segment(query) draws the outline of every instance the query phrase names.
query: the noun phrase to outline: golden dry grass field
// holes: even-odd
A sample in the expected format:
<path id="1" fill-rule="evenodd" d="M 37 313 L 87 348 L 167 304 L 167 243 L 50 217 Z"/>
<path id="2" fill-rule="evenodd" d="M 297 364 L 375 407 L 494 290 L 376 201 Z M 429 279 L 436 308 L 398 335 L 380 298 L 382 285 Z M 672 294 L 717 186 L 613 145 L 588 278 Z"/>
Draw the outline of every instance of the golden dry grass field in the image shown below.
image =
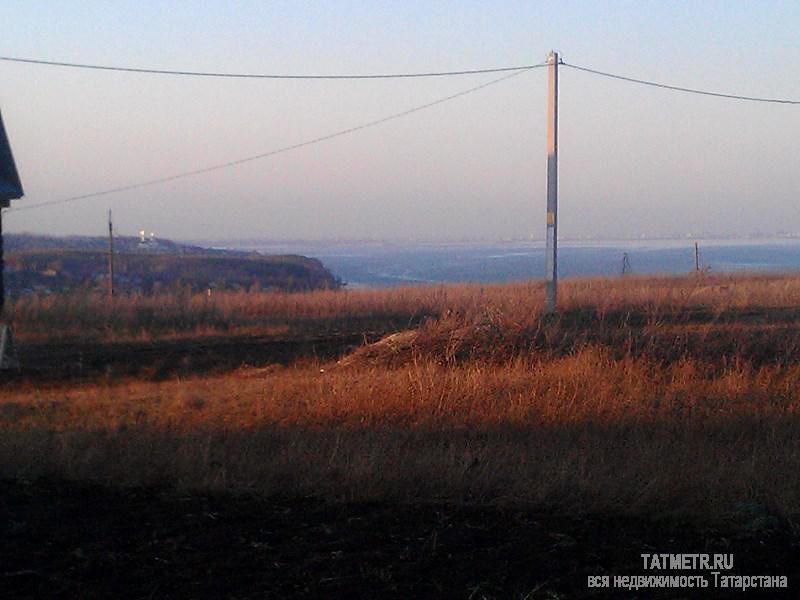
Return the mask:
<path id="1" fill-rule="evenodd" d="M 69 349 L 71 345 L 92 344 L 111 355 L 126 343 L 164 344 L 175 341 L 201 347 L 210 339 L 283 341 L 302 336 L 346 341 L 323 359 L 312 348 L 291 358 L 265 356 L 259 364 L 224 370 L 203 367 L 135 377 L 102 373 L 72 380 L 31 375 L 8 381 L 0 391 L 0 471 L 5 477 L 32 479 L 41 476 L 134 485 L 164 485 L 182 490 L 254 491 L 260 494 L 345 500 L 436 501 L 547 506 L 578 512 L 616 512 L 720 520 L 735 518 L 742 506 L 757 505 L 779 518 L 800 514 L 800 277 L 778 275 L 566 280 L 561 286 L 559 316 L 542 316 L 542 285 L 460 286 L 282 294 L 271 293 L 119 298 L 112 303 L 94 296 L 26 298 L 9 307 L 23 358 L 26 348 Z M 399 331 L 375 344 L 358 343 Z"/>

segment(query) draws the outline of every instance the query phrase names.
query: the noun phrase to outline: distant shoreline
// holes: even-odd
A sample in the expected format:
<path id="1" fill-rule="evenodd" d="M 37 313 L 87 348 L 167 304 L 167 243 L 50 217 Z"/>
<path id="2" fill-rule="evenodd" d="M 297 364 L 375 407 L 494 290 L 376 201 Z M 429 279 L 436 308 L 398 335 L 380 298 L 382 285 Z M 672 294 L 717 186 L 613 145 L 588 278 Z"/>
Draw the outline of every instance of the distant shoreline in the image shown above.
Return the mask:
<path id="1" fill-rule="evenodd" d="M 419 242 L 266 242 L 250 241 L 251 247 L 241 241 L 229 249 L 274 253 L 294 253 L 314 256 L 351 288 L 379 288 L 406 285 L 435 285 L 469 282 L 487 284 L 541 279 L 544 275 L 544 243 L 540 241 L 464 242 L 423 243 Z M 626 255 L 631 275 L 679 275 L 695 271 L 694 249 L 697 242 L 700 255 L 700 268 L 719 273 L 742 272 L 791 272 L 800 270 L 800 238 L 760 238 L 593 240 L 562 240 L 559 245 L 559 274 L 561 278 L 584 277 L 611 277 L 621 275 L 623 260 Z"/>

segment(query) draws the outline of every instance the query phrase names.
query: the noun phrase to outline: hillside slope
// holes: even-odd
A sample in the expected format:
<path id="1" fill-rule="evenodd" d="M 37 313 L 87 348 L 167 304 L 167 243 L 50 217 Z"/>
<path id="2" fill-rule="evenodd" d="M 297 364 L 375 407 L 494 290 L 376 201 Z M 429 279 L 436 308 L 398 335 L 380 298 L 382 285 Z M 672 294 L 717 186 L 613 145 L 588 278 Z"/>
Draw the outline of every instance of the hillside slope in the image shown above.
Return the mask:
<path id="1" fill-rule="evenodd" d="M 290 291 L 339 288 L 342 283 L 329 272 L 319 260 L 297 255 L 265 255 L 184 245 L 166 240 L 148 240 L 143 243 L 138 238 L 123 237 L 114 239 L 115 289 L 123 293 L 132 292 L 150 293 L 180 289 L 198 291 L 209 289 L 222 290 L 272 289 Z M 104 289 L 107 285 L 107 241 L 102 238 L 81 237 L 59 238 L 25 235 L 8 235 L 6 239 L 6 288 L 12 297 L 36 292 L 43 293 L 83 290 Z"/>

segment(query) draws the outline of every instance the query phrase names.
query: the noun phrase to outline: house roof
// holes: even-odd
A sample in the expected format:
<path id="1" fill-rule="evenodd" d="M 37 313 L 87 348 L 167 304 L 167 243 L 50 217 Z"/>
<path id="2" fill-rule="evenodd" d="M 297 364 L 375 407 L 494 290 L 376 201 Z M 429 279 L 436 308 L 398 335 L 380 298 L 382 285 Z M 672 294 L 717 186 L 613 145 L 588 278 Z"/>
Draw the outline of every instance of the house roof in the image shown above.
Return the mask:
<path id="1" fill-rule="evenodd" d="M 22 197 L 24 193 L 14 160 L 10 144 L 7 137 L 2 119 L 2 115 L 0 113 L 0 201 L 5 201 L 6 206 L 8 200 L 14 199 Z"/>

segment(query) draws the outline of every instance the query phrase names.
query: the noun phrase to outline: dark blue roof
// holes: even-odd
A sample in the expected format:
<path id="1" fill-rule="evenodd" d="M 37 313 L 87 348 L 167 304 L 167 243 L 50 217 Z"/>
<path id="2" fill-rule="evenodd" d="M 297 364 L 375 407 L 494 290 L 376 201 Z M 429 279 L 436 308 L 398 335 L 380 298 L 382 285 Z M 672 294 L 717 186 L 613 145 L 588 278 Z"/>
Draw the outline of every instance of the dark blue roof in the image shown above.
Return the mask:
<path id="1" fill-rule="evenodd" d="M 24 194 L 21 182 L 17 171 L 12 152 L 5 130 L 1 113 L 0 115 L 0 200 L 8 200 L 22 197 Z"/>

